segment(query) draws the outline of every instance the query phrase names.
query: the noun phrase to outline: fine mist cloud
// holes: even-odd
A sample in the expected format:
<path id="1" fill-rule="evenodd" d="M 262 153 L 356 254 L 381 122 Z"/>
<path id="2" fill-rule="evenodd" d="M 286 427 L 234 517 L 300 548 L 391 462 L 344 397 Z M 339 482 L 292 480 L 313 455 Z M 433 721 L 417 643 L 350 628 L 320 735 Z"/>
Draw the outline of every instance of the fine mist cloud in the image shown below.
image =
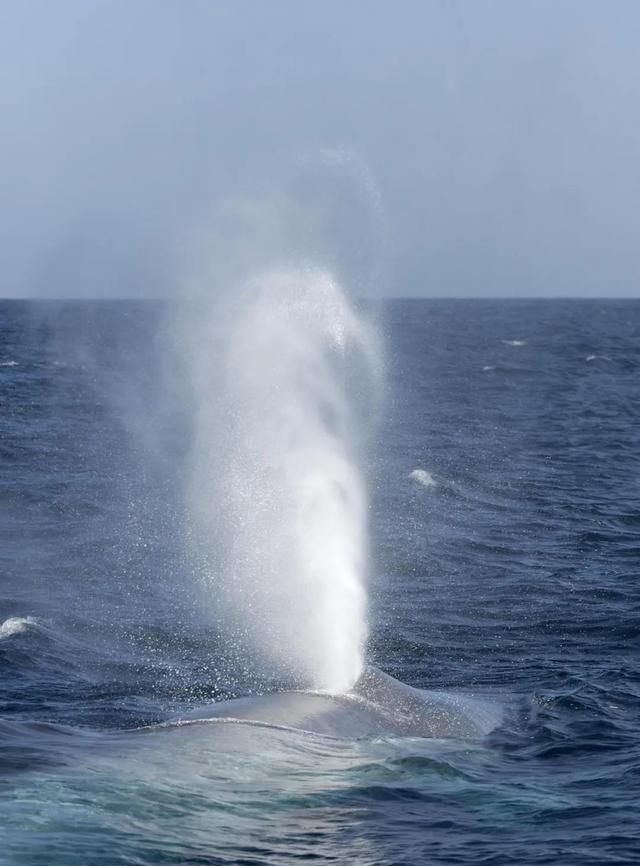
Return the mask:
<path id="1" fill-rule="evenodd" d="M 581 2 L 406 2 L 397 8 L 386 2 L 297 3 L 292 0 L 174 3 L 62 0 L 4 3 L 0 12 L 1 97 L 0 223 L 1 295 L 23 297 L 170 297 L 193 263 L 188 260 L 198 238 L 211 233 L 211 215 L 224 201 L 261 198 L 255 191 L 312 154 L 329 151 L 357 153 L 378 185 L 384 206 L 386 272 L 384 293 L 399 295 L 637 295 L 640 260 L 637 243 L 640 134 L 636 109 L 640 86 L 634 33 L 640 18 L 638 4 Z M 362 238 L 358 212 L 336 221 L 340 243 L 357 257 Z M 356 287 L 367 295 L 369 283 Z"/>

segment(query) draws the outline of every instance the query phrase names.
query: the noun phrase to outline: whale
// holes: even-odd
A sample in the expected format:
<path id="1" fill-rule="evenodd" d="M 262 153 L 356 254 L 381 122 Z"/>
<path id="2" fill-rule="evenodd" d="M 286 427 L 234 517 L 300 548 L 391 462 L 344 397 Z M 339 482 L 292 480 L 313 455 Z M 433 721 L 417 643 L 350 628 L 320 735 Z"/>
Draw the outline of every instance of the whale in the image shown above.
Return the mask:
<path id="1" fill-rule="evenodd" d="M 499 726 L 502 719 L 501 708 L 492 702 L 463 694 L 418 689 L 399 681 L 375 667 L 367 666 L 351 690 L 341 694 L 313 691 L 283 691 L 232 699 L 202 706 L 181 715 L 180 722 L 216 720 L 293 729 L 332 737 L 349 739 L 381 736 L 480 739 Z"/>

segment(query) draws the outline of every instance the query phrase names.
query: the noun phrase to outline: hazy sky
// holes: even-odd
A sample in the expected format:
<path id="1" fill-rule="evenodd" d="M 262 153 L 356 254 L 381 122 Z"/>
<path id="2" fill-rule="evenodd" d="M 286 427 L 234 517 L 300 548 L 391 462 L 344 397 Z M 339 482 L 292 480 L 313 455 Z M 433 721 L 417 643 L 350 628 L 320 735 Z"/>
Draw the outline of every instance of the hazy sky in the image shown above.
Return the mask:
<path id="1" fill-rule="evenodd" d="M 442 0 L 93 0 L 0 0 L 0 251 L 2 295 L 141 295 L 170 291 L 182 267 L 185 248 L 221 197 L 247 192 L 276 166 L 328 148 L 352 148 L 369 168 L 384 201 L 388 254 L 387 292 L 399 295 L 565 295 L 640 296 L 640 3 L 635 0 Z"/>

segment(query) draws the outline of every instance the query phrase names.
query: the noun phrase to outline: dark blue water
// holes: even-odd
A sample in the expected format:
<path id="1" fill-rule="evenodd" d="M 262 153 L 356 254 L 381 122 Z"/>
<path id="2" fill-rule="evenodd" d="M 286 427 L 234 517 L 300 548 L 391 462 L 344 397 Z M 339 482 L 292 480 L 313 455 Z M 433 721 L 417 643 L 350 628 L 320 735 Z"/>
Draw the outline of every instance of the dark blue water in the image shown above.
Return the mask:
<path id="1" fill-rule="evenodd" d="M 640 586 L 640 302 L 391 302 L 383 313 L 388 363 L 387 403 L 370 467 L 373 562 L 369 659 L 411 686 L 475 694 L 501 709 L 503 723 L 482 740 L 371 737 L 353 740 L 232 724 L 178 726 L 169 723 L 202 703 L 278 687 L 235 648 L 223 644 L 216 626 L 216 599 L 208 597 L 183 546 L 188 524 L 181 493 L 189 424 L 164 401 L 166 354 L 153 326 L 160 312 L 151 304 L 56 305 L 4 303 L 0 306 L 0 529 L 0 864 L 105 864 L 285 864 L 306 861 L 358 864 L 630 864 L 640 862 Z M 154 423 L 132 430 L 133 405 Z"/>

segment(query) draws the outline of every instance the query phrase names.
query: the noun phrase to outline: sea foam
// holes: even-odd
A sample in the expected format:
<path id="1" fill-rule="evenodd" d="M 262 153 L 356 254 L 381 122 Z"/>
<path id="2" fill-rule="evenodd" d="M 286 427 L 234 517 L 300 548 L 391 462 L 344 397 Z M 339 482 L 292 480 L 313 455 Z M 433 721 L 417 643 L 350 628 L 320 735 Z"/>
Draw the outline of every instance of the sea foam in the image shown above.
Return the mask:
<path id="1" fill-rule="evenodd" d="M 28 630 L 30 626 L 34 625 L 37 621 L 32 617 L 29 616 L 25 617 L 10 617 L 0 624 L 0 640 L 6 639 L 12 636 L 23 633 Z"/>
<path id="2" fill-rule="evenodd" d="M 423 469 L 415 469 L 409 474 L 409 478 L 417 484 L 425 488 L 433 488 L 437 487 L 437 482 L 433 476 L 427 471 Z"/>

